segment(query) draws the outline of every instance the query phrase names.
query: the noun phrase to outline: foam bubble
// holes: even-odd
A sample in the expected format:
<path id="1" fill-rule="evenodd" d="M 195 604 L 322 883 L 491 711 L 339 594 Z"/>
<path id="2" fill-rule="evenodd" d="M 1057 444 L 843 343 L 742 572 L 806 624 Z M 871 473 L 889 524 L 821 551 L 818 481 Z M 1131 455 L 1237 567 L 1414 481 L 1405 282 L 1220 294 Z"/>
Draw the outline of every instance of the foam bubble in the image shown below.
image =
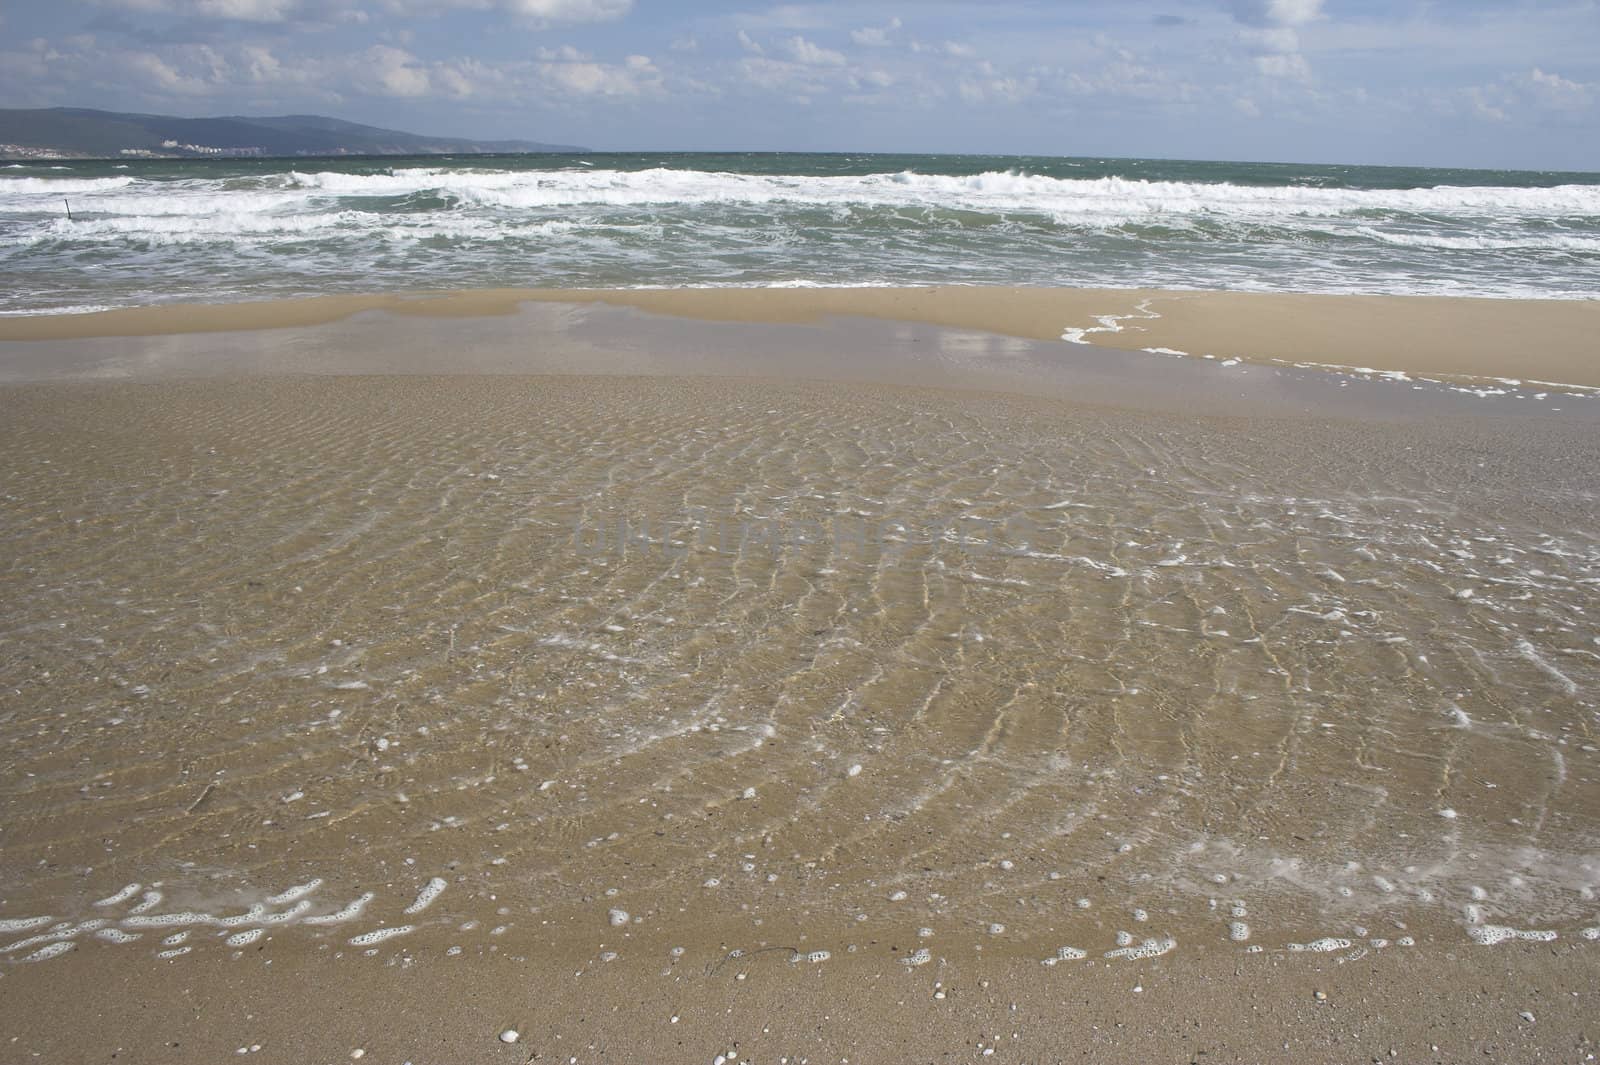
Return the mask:
<path id="1" fill-rule="evenodd" d="M 158 906 L 164 898 L 163 893 L 157 890 L 149 890 L 143 893 L 141 901 L 130 909 L 131 914 L 144 914 Z"/>
<path id="2" fill-rule="evenodd" d="M 1290 943 L 1287 948 L 1292 952 L 1303 952 L 1326 953 L 1350 948 L 1354 945 L 1350 939 L 1331 937 L 1325 937 L 1306 944 Z"/>
<path id="3" fill-rule="evenodd" d="M 1251 930 L 1249 924 L 1243 921 L 1232 921 L 1229 926 L 1229 939 L 1235 942 L 1245 942 L 1249 940 L 1251 934 Z"/>
<path id="4" fill-rule="evenodd" d="M 413 925 L 401 925 L 376 930 L 358 935 L 349 939 L 348 943 L 353 946 L 367 946 L 400 936 L 408 934 L 415 930 Z"/>
<path id="5" fill-rule="evenodd" d="M 177 948 L 158 952 L 156 956 L 158 959 L 167 960 L 173 959 L 182 956 L 191 952 L 192 947 L 188 946 L 182 946 Z"/>
<path id="6" fill-rule="evenodd" d="M 281 912 L 261 917 L 262 924 L 279 924 L 291 922 L 311 908 L 311 901 L 302 899 L 293 906 Z"/>
<path id="7" fill-rule="evenodd" d="M 333 913 L 313 916 L 304 918 L 303 924 L 320 926 L 341 923 L 358 918 L 365 909 L 376 897 L 374 893 L 366 892 L 339 910 Z"/>
<path id="8" fill-rule="evenodd" d="M 60 941 L 44 947 L 20 959 L 21 962 L 38 962 L 48 960 L 66 953 L 74 949 L 74 944 L 70 941 Z"/>
<path id="9" fill-rule="evenodd" d="M 0 934 L 12 933 L 31 930 L 48 924 L 54 919 L 48 915 L 34 917 L 6 919 L 0 919 Z"/>
<path id="10" fill-rule="evenodd" d="M 220 927 L 226 928 L 255 923 L 264 917 L 267 911 L 265 906 L 259 903 L 253 905 L 244 913 L 224 917 L 214 918 L 212 923 Z"/>
<path id="11" fill-rule="evenodd" d="M 1103 956 L 1108 959 L 1140 960 L 1162 956 L 1176 948 L 1177 944 L 1175 939 L 1168 937 L 1147 939 L 1138 944 L 1125 946 L 1106 952 Z"/>
<path id="12" fill-rule="evenodd" d="M 260 927 L 229 935 L 225 941 L 228 946 L 240 947 L 252 944 L 261 938 L 265 934 L 265 929 Z"/>
<path id="13" fill-rule="evenodd" d="M 1467 929 L 1468 936 L 1477 944 L 1488 946 L 1514 940 L 1544 942 L 1555 941 L 1559 935 L 1553 930 L 1520 930 L 1506 926 L 1492 925 L 1480 925 Z"/>
<path id="14" fill-rule="evenodd" d="M 23 939 L 10 944 L 0 949 L 0 953 L 10 953 L 43 943 L 71 937 L 70 926 L 63 924 L 57 926 L 48 932 Z"/>
<path id="15" fill-rule="evenodd" d="M 440 877 L 434 877 L 421 889 L 414 902 L 403 911 L 407 915 L 417 914 L 428 908 L 444 891 L 448 885 L 447 881 Z"/>
<path id="16" fill-rule="evenodd" d="M 296 901 L 314 892 L 324 884 L 323 878 L 315 878 L 303 884 L 292 886 L 276 895 L 269 897 L 267 902 L 273 905 L 282 905 Z"/>
<path id="17" fill-rule="evenodd" d="M 214 923 L 217 919 L 211 915 L 188 911 L 156 915 L 142 914 L 125 917 L 121 922 L 125 927 L 144 928 L 179 927 L 179 926 Z"/>
<path id="18" fill-rule="evenodd" d="M 115 928 L 103 928 L 94 933 L 97 939 L 114 944 L 123 944 L 135 941 L 143 937 L 138 934 L 128 933 Z"/>
<path id="19" fill-rule="evenodd" d="M 127 901 L 136 895 L 143 886 L 136 882 L 127 885 L 115 893 L 92 903 L 97 907 L 103 907 L 117 905 Z"/>

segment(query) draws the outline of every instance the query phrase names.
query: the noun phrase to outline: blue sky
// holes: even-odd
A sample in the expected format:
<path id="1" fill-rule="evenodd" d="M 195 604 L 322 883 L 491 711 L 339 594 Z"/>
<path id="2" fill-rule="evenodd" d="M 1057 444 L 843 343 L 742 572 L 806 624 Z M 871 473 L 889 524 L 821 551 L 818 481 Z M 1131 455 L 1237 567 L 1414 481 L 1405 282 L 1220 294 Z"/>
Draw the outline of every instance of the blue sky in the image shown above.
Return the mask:
<path id="1" fill-rule="evenodd" d="M 766 149 L 1106 155 L 1600 169 L 1600 0 L 1485 2 L 1474 0 L 1126 0 L 1116 3 L 943 0 L 779 4 L 715 0 L 91 0 L 86 2 L 19 0 L 0 7 L 0 102 L 8 106 L 72 105 L 195 115 L 313 112 L 425 133 L 537 139 L 608 149 Z"/>

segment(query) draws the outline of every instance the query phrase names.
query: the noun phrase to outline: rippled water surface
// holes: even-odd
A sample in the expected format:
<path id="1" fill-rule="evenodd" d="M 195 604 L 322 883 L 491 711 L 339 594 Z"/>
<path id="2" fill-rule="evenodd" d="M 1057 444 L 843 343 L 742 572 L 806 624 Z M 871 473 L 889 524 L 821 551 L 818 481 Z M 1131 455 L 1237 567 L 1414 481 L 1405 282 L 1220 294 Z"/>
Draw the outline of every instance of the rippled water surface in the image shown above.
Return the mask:
<path id="1" fill-rule="evenodd" d="M 271 937 L 377 950 L 387 938 L 474 949 L 540 934 L 567 918 L 596 937 L 621 926 L 670 939 L 687 929 L 793 931 L 807 951 L 893 946 L 913 965 L 960 941 L 1057 960 L 1195 950 L 1395 950 L 1417 941 L 1595 934 L 1599 560 L 1593 420 L 1452 418 L 1380 422 L 1183 417 L 1015 398 L 847 385 L 576 377 L 408 378 L 10 387 L 0 428 L 0 657 L 5 958 L 13 960 L 101 937 L 122 951 L 226 950 Z"/>

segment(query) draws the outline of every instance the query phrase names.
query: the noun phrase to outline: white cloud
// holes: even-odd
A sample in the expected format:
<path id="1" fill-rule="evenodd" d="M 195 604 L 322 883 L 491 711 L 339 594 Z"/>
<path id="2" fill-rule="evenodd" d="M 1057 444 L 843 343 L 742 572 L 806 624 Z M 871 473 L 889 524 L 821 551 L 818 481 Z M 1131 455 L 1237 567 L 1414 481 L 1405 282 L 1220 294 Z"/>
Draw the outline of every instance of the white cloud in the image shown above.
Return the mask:
<path id="1" fill-rule="evenodd" d="M 819 30 L 832 28 L 836 18 L 834 11 L 823 5 L 788 4 L 771 7 L 758 12 L 744 12 L 734 16 L 738 25 L 748 28 L 766 30 Z"/>
<path id="2" fill-rule="evenodd" d="M 785 41 L 785 47 L 796 62 L 811 66 L 842 66 L 846 62 L 843 53 L 819 46 L 802 36 L 797 35 Z"/>
<path id="3" fill-rule="evenodd" d="M 1486 121 L 1508 122 L 1540 115 L 1546 120 L 1569 121 L 1585 116 L 1600 99 L 1600 84 L 1585 84 L 1535 66 L 1526 74 L 1510 75 L 1488 84 L 1467 87 L 1445 96 L 1438 104 L 1443 111 L 1461 113 Z"/>
<path id="4" fill-rule="evenodd" d="M 585 61 L 591 58 L 589 54 L 581 51 L 569 44 L 565 44 L 555 48 L 540 47 L 535 50 L 535 56 L 541 60 L 555 62 L 572 62 Z"/>
<path id="5" fill-rule="evenodd" d="M 284 21 L 298 6 L 298 0 L 101 0 L 108 5 L 130 11 L 190 16 L 265 23 Z"/>
<path id="6" fill-rule="evenodd" d="M 503 0 L 505 8 L 517 14 L 538 20 L 553 22 L 600 22 L 617 20 L 628 14 L 632 7 L 633 0 Z"/>
<path id="7" fill-rule="evenodd" d="M 200 0 L 195 6 L 200 14 L 243 21 L 272 22 L 282 21 L 290 12 L 294 0 Z"/>
<path id="8" fill-rule="evenodd" d="M 1069 95 L 1172 103 L 1190 100 L 1197 94 L 1197 88 L 1185 80 L 1173 78 L 1169 72 L 1119 58 L 1094 71 L 1086 72 L 1074 71 L 1066 75 L 1060 85 Z"/>
<path id="9" fill-rule="evenodd" d="M 745 51 L 755 55 L 763 55 L 765 51 L 762 45 L 749 35 L 744 29 L 738 31 L 737 38 L 741 46 Z"/>
<path id="10" fill-rule="evenodd" d="M 557 58 L 540 62 L 538 71 L 547 88 L 575 96 L 630 97 L 656 93 L 662 87 L 661 72 L 649 57 L 642 55 L 630 55 L 620 64 L 599 63 L 567 47 Z"/>
<path id="11" fill-rule="evenodd" d="M 1308 81 L 1311 76 L 1311 68 L 1301 52 L 1300 37 L 1296 27 L 1321 17 L 1322 0 L 1237 0 L 1233 5 L 1234 18 L 1248 27 L 1239 31 L 1238 37 L 1245 47 L 1258 74 L 1269 78 Z"/>
<path id="12" fill-rule="evenodd" d="M 1233 15 L 1238 21 L 1252 25 L 1266 25 L 1295 26 L 1305 24 L 1321 17 L 1323 0 L 1234 0 L 1232 7 Z"/>
<path id="13" fill-rule="evenodd" d="M 21 77 L 39 87 L 39 104 L 80 101 L 84 86 L 117 93 L 130 106 L 163 111 L 172 99 L 212 99 L 217 110 L 241 108 L 235 101 L 243 94 L 252 113 L 317 109 L 363 97 L 414 100 L 473 100 L 478 106 L 514 109 L 518 115 L 535 106 L 559 106 L 568 99 L 631 99 L 661 95 L 666 77 L 650 56 L 632 53 L 615 62 L 600 60 L 569 45 L 540 49 L 534 57 L 494 62 L 467 57 L 430 58 L 392 41 L 351 52 L 316 55 L 258 44 L 173 44 L 141 50 L 101 46 L 81 37 L 54 47 L 42 39 L 28 52 L 0 53 L 0 89 L 8 90 Z"/>
<path id="14" fill-rule="evenodd" d="M 886 25 L 879 27 L 864 27 L 851 31 L 850 36 L 853 43 L 865 47 L 885 47 L 891 44 L 890 36 L 902 27 L 902 21 L 897 17 L 892 19 Z"/>
<path id="15" fill-rule="evenodd" d="M 1561 110 L 1577 111 L 1587 109 L 1595 98 L 1594 86 L 1577 82 L 1535 67 L 1527 77 L 1535 99 L 1546 106 Z"/>
<path id="16" fill-rule="evenodd" d="M 284 66 L 268 48 L 257 45 L 248 45 L 241 48 L 242 68 L 250 81 L 259 84 L 276 82 L 284 76 Z"/>
<path id="17" fill-rule="evenodd" d="M 204 78 L 182 73 L 154 53 L 140 52 L 127 55 L 127 63 L 132 72 L 143 77 L 153 88 L 164 93 L 184 95 L 203 95 L 210 89 Z"/>
<path id="18" fill-rule="evenodd" d="M 1503 106 L 1491 99 L 1492 90 L 1487 90 L 1480 88 L 1471 88 L 1466 93 L 1470 112 L 1475 116 L 1486 121 L 1503 122 L 1509 121 L 1509 115 Z"/>
<path id="19" fill-rule="evenodd" d="M 1303 55 L 1296 53 L 1258 55 L 1253 62 L 1258 72 L 1266 77 L 1299 80 L 1308 80 L 1312 72 Z"/>
<path id="20" fill-rule="evenodd" d="M 746 83 L 766 91 L 782 94 L 797 102 L 810 103 L 814 98 L 826 96 L 836 91 L 859 87 L 859 80 L 843 65 L 828 63 L 807 63 L 764 56 L 745 56 L 738 61 L 735 68 L 740 78 Z"/>
<path id="21" fill-rule="evenodd" d="M 1240 31 L 1240 39 L 1264 54 L 1276 54 L 1296 52 L 1299 50 L 1299 39 L 1297 31 L 1292 28 L 1279 26 Z"/>
<path id="22" fill-rule="evenodd" d="M 1031 77 L 995 77 L 984 79 L 963 79 L 958 86 L 958 92 L 962 99 L 970 103 L 984 103 L 991 102 L 1016 103 L 1034 96 L 1039 88 L 1038 79 Z"/>
<path id="23" fill-rule="evenodd" d="M 370 13 L 354 5 L 358 0 L 185 0 L 95 0 L 101 4 L 129 11 L 258 23 L 279 23 L 294 19 L 310 21 L 329 21 L 361 24 L 369 21 Z M 379 0 L 379 8 L 388 14 L 415 17 L 432 17 L 453 9 L 498 10 L 538 23 L 575 23 L 615 21 L 630 13 L 634 0 Z"/>
<path id="24" fill-rule="evenodd" d="M 400 97 L 420 97 L 428 94 L 431 84 L 428 72 L 419 63 L 416 57 L 407 51 L 386 45 L 375 45 L 367 50 L 366 55 L 371 65 L 371 75 L 369 86 L 377 89 L 381 94 Z"/>
<path id="25" fill-rule="evenodd" d="M 456 98 L 465 98 L 474 94 L 474 84 L 460 69 L 442 64 L 432 75 L 432 82 L 445 93 Z"/>

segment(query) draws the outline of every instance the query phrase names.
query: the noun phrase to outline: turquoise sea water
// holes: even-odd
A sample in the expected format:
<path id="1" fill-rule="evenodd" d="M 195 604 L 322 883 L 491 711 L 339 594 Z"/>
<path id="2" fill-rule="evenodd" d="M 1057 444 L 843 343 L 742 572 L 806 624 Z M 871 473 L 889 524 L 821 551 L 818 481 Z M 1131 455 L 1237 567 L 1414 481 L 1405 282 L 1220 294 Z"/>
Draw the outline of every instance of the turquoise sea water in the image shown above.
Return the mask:
<path id="1" fill-rule="evenodd" d="M 315 294 L 501 286 L 565 287 L 1003 284 L 1580 298 L 1600 298 L 1600 174 L 1023 157 L 746 154 L 589 154 L 470 157 L 44 162 L 0 167 L 0 313 L 29 313 L 176 301 L 215 301 Z"/>

